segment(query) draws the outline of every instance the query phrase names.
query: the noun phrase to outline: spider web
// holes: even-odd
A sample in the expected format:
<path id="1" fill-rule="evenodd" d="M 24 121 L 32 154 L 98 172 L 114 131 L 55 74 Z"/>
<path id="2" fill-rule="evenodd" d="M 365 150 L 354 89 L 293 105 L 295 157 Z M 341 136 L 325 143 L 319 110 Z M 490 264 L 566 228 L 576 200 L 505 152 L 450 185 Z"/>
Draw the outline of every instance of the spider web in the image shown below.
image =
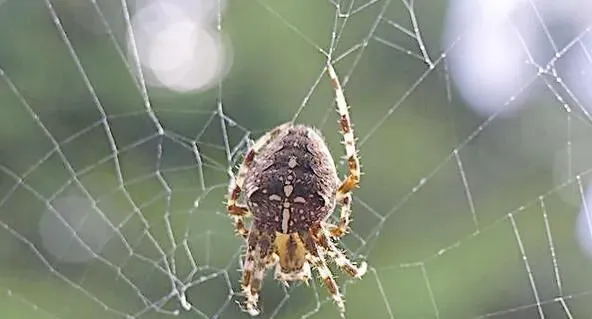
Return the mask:
<path id="1" fill-rule="evenodd" d="M 368 260 L 370 270 L 361 281 L 351 281 L 337 269 L 333 270 L 345 296 L 348 317 L 405 318 L 587 318 L 592 311 L 592 219 L 589 182 L 592 165 L 591 131 L 592 7 L 584 0 L 428 1 L 399 0 L 341 1 L 128 1 L 0 0 L 0 312 L 8 318 L 248 318 L 237 306 L 242 242 L 236 235 L 223 203 L 230 170 L 237 166 L 251 141 L 279 123 L 294 120 L 322 130 L 336 159 L 343 155 L 331 90 L 323 70 L 328 55 L 336 65 L 350 105 L 363 167 L 362 187 L 355 192 L 352 230 L 340 244 L 354 260 Z M 337 309 L 321 284 L 282 286 L 268 276 L 261 295 L 262 318 L 336 318 Z"/>

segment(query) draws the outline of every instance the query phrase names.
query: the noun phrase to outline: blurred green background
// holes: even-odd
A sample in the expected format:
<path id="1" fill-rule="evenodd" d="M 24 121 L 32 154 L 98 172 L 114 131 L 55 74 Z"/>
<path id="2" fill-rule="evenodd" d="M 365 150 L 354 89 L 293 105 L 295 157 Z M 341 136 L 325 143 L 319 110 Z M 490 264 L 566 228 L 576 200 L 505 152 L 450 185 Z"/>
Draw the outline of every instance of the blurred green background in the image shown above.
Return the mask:
<path id="1" fill-rule="evenodd" d="M 361 281 L 349 282 L 337 268 L 334 272 L 345 294 L 348 318 L 541 318 L 591 318 L 592 268 L 576 237 L 576 222 L 590 167 L 591 124 L 577 112 L 569 115 L 548 88 L 524 104 L 514 116 L 489 118 L 471 112 L 451 84 L 445 59 L 432 69 L 400 48 L 420 54 L 417 41 L 394 25 L 413 31 L 410 13 L 402 1 L 353 2 L 352 8 L 363 8 L 338 23 L 339 41 L 330 44 L 337 10 L 331 1 L 228 1 L 221 5 L 220 27 L 231 64 L 221 83 L 197 92 L 184 93 L 148 86 L 149 106 L 165 132 L 161 136 L 147 109 L 126 34 L 126 13 L 132 16 L 143 1 L 131 2 L 126 12 L 119 1 L 0 0 L 0 279 L 0 313 L 3 318 L 168 318 L 182 308 L 174 292 L 184 289 L 193 309 L 177 313 L 182 318 L 248 318 L 236 306 L 242 241 L 235 237 L 224 207 L 228 167 L 239 163 L 247 138 L 255 139 L 271 127 L 292 119 L 321 129 L 336 159 L 343 155 L 329 81 L 321 75 L 326 59 L 317 47 L 332 51 L 351 108 L 364 173 L 361 187 L 355 194 L 353 231 L 341 244 L 355 260 L 367 259 L 371 270 Z M 321 284 L 283 288 L 268 275 L 261 298 L 264 318 L 335 318 L 338 314 Z M 412 11 L 418 22 L 425 45 L 434 62 L 442 52 L 442 30 L 447 1 L 415 1 Z M 557 177 L 557 165 L 570 167 L 570 175 Z M 351 2 L 343 1 L 340 10 L 347 13 Z M 216 30 L 217 18 L 211 19 L 212 30 Z M 76 251 L 82 260 L 70 260 Z"/>

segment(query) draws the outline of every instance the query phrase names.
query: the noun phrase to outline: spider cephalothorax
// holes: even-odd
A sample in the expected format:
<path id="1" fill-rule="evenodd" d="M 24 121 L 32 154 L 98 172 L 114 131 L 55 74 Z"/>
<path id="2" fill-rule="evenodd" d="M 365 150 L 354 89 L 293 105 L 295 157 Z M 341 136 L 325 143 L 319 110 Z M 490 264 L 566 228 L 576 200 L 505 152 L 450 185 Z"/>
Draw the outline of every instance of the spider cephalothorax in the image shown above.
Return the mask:
<path id="1" fill-rule="evenodd" d="M 246 309 L 251 315 L 257 315 L 259 311 L 257 306 L 259 293 L 266 269 L 275 266 L 275 278 L 284 283 L 291 281 L 308 281 L 311 277 L 311 266 L 316 269 L 338 306 L 342 317 L 345 311 L 343 301 L 336 284 L 326 264 L 327 257 L 334 261 L 344 271 L 353 277 L 360 278 L 366 271 L 366 263 L 357 268 L 333 243 L 333 239 L 345 235 L 349 224 L 351 209 L 351 191 L 358 185 L 360 173 L 353 132 L 344 95 L 334 70 L 330 64 L 327 68 L 335 89 L 337 105 L 346 152 L 349 174 L 343 181 L 339 180 L 332 156 L 318 131 L 306 126 L 286 123 L 273 129 L 257 140 L 248 152 L 239 170 L 236 180 L 232 179 L 229 189 L 228 211 L 234 217 L 237 230 L 247 241 L 247 251 L 243 267 L 242 285 Z M 337 202 L 341 205 L 340 221 L 336 226 L 326 221 L 335 208 Z M 253 220 L 250 229 L 246 228 L 242 218 L 253 215 Z M 242 194 L 246 204 L 237 203 Z"/>

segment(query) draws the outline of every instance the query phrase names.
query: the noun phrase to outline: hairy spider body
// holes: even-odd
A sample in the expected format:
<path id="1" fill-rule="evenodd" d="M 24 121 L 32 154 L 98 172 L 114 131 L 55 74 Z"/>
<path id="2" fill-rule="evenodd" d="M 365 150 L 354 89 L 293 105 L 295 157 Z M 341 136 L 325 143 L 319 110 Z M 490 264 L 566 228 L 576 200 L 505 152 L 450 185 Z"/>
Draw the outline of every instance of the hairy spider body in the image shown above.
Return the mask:
<path id="1" fill-rule="evenodd" d="M 337 189 L 339 181 L 333 159 L 321 137 L 316 131 L 303 125 L 293 125 L 287 123 L 281 126 L 280 132 L 258 156 L 246 177 L 245 184 L 246 201 L 259 227 L 285 234 L 297 232 L 308 231 L 312 225 L 325 219 L 335 209 L 335 200 L 334 195 Z"/>
<path id="2" fill-rule="evenodd" d="M 359 164 L 355 147 L 355 140 L 344 95 L 334 70 L 329 63 L 327 68 L 334 87 L 339 120 L 343 136 L 349 173 L 343 181 L 339 180 L 333 158 L 320 133 L 308 126 L 286 123 L 276 127 L 257 140 L 246 154 L 235 179 L 232 174 L 229 188 L 227 210 L 234 219 L 237 231 L 246 241 L 247 250 L 243 264 L 242 291 L 245 298 L 245 310 L 254 316 L 259 314 L 258 303 L 259 295 L 266 270 L 275 266 L 275 278 L 285 284 L 291 281 L 308 281 L 311 277 L 311 267 L 317 271 L 339 309 L 341 316 L 345 315 L 345 306 L 337 285 L 326 263 L 327 258 L 333 261 L 345 272 L 355 278 L 360 278 L 366 271 L 366 262 L 356 267 L 332 241 L 345 235 L 349 227 L 351 208 L 351 191 L 358 186 L 360 175 Z M 341 206 L 339 222 L 335 226 L 327 221 L 337 204 Z M 249 229 L 242 220 L 246 217 L 254 218 Z"/>
<path id="3" fill-rule="evenodd" d="M 312 226 L 325 220 L 334 210 L 336 202 L 334 197 L 339 181 L 334 162 L 329 151 L 320 135 L 310 127 L 286 123 L 278 128 L 279 133 L 257 157 L 245 178 L 246 203 L 253 215 L 253 227 L 273 236 L 274 248 L 280 258 L 275 277 L 281 281 L 299 280 L 310 276 L 310 270 L 303 270 L 305 258 L 305 240 Z M 256 232 L 249 236 L 258 236 Z M 261 242 L 257 238 L 254 242 Z"/>

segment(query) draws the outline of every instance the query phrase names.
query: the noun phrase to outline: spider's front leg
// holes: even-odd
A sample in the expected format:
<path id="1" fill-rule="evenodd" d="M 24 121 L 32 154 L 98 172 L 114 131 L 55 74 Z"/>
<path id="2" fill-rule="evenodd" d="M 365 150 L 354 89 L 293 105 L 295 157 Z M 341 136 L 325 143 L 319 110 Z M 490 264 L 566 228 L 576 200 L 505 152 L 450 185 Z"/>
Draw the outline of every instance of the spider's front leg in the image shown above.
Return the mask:
<path id="1" fill-rule="evenodd" d="M 266 271 L 275 261 L 272 257 L 273 249 L 273 236 L 260 232 L 254 225 L 248 237 L 247 244 L 247 252 L 243 268 L 243 274 L 241 284 L 242 288 L 242 292 L 245 298 L 245 310 L 252 316 L 257 316 L 260 312 L 258 305 L 259 297 Z"/>
<path id="2" fill-rule="evenodd" d="M 321 247 L 342 270 L 353 278 L 361 278 L 367 271 L 367 263 L 363 262 L 358 266 L 351 262 L 347 256 L 338 248 L 335 245 L 327 235 L 322 227 L 316 227 L 311 230 L 313 237 L 317 245 Z"/>
<path id="3" fill-rule="evenodd" d="M 318 249 L 316 242 L 315 244 L 314 236 L 310 230 L 309 233 L 303 236 L 306 248 L 308 252 L 307 259 L 317 271 L 320 275 L 321 279 L 337 305 L 341 317 L 345 319 L 345 305 L 342 296 L 339 291 L 339 287 L 333 277 L 331 272 L 326 263 L 322 249 Z"/>

